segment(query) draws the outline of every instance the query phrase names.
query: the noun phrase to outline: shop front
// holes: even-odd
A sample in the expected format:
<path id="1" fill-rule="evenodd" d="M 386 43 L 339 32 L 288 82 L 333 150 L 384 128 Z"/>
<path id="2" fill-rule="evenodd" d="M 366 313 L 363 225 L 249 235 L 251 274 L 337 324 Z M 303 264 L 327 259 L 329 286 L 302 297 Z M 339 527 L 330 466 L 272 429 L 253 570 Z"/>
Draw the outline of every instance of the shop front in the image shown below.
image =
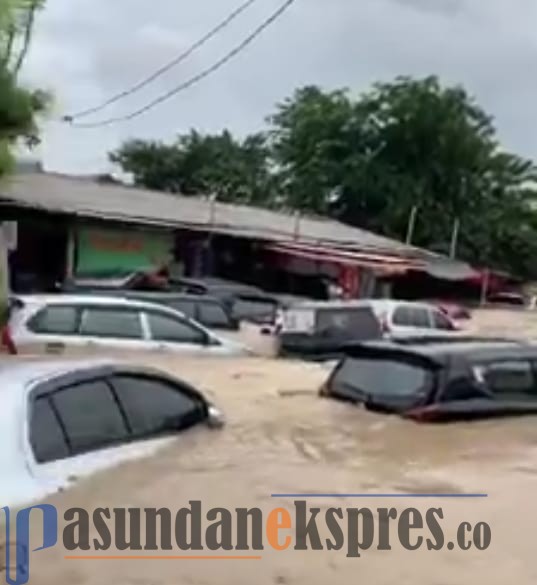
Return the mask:
<path id="1" fill-rule="evenodd" d="M 122 228 L 81 226 L 76 229 L 75 241 L 73 252 L 72 271 L 74 277 L 101 276 L 105 277 L 120 276 L 136 271 L 152 272 L 168 266 L 174 261 L 174 237 L 172 232 L 152 230 L 145 228 Z"/>

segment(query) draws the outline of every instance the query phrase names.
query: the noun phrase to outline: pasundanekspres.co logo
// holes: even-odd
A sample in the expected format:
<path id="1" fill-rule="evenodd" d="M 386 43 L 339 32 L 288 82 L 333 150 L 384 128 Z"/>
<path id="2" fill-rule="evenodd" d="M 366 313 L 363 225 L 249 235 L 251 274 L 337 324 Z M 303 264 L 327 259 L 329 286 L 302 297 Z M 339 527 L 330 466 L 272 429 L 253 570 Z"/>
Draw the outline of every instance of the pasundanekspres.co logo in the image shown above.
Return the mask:
<path id="1" fill-rule="evenodd" d="M 263 510 L 259 508 L 211 508 L 205 511 L 201 501 L 191 500 L 188 506 L 172 510 L 168 508 L 98 508 L 91 510 L 72 508 L 65 510 L 61 527 L 57 509 L 51 505 L 37 505 L 19 510 L 13 520 L 10 508 L 3 508 L 6 522 L 5 536 L 6 544 L 12 543 L 11 534 L 13 524 L 17 530 L 13 546 L 5 546 L 5 582 L 9 585 L 24 585 L 29 582 L 31 554 L 57 545 L 61 535 L 66 560 L 142 559 L 235 560 L 262 560 L 264 551 L 318 551 L 325 550 L 343 553 L 350 558 L 360 558 L 363 552 L 372 549 L 390 551 L 395 542 L 410 552 L 424 548 L 431 551 L 476 549 L 482 551 L 489 548 L 492 536 L 490 526 L 485 522 L 461 522 L 449 539 L 442 526 L 445 517 L 443 508 L 431 507 L 426 509 L 382 507 L 335 507 L 321 508 L 310 505 L 307 499 L 295 499 L 289 508 L 277 507 Z M 39 535 L 31 534 L 30 518 L 33 512 L 43 514 Z M 30 536 L 39 536 L 40 546 L 30 551 Z"/>

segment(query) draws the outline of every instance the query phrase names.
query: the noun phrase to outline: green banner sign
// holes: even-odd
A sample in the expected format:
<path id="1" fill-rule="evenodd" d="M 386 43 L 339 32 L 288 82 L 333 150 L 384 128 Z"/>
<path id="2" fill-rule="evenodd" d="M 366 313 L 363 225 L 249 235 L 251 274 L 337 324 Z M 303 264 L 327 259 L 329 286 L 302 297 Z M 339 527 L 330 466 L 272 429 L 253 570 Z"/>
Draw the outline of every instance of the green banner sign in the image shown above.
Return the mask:
<path id="1" fill-rule="evenodd" d="M 173 240 L 172 234 L 143 230 L 121 230 L 86 228 L 82 228 L 78 230 L 77 243 L 77 250 L 76 275 L 81 276 L 88 274 L 118 275 L 138 270 L 145 270 L 158 268 L 172 260 Z"/>

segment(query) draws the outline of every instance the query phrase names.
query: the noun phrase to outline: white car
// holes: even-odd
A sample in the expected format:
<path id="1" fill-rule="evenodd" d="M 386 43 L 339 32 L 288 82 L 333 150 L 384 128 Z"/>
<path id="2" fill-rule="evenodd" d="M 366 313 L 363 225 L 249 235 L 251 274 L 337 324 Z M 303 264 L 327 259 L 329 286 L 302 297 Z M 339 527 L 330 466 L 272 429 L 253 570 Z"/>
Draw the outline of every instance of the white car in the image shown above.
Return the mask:
<path id="1" fill-rule="evenodd" d="M 36 352 L 61 353 L 71 347 L 93 350 L 153 350 L 161 352 L 167 351 L 212 356 L 242 356 L 251 354 L 246 347 L 236 342 L 222 338 L 174 309 L 146 302 L 123 298 L 58 294 L 54 295 L 33 295 L 17 297 L 11 303 L 12 308 L 7 330 L 3 332 L 3 339 L 11 341 L 19 353 Z"/>
<path id="2" fill-rule="evenodd" d="M 199 392 L 187 384 L 156 370 L 141 368 L 115 361 L 91 360 L 78 361 L 32 360 L 10 357 L 0 361 L 0 467 L 3 471 L 0 486 L 0 507 L 33 502 L 70 485 L 77 478 L 114 465 L 122 461 L 146 456 L 172 441 L 178 433 L 199 425 L 220 428 L 223 424 L 223 416 Z"/>
<path id="3" fill-rule="evenodd" d="M 433 305 L 424 303 L 385 299 L 371 299 L 371 300 L 362 301 L 370 306 L 380 322 L 383 333 L 388 336 L 407 335 L 423 336 L 443 334 L 454 334 L 459 332 L 458 326 L 442 311 Z"/>

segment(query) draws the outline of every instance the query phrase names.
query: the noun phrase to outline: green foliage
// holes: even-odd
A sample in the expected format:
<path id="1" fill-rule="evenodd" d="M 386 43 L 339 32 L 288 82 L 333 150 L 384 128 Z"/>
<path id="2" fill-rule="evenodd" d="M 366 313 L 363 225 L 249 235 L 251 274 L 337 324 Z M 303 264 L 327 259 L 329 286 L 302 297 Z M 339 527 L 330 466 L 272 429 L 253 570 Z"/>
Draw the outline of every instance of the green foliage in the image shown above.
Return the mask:
<path id="1" fill-rule="evenodd" d="M 50 102 L 50 96 L 41 90 L 31 91 L 17 85 L 17 75 L 25 59 L 30 43 L 36 11 L 43 7 L 45 0 L 1 0 L 0 5 L 0 177 L 9 172 L 12 165 L 11 149 L 18 140 L 23 139 L 29 147 L 35 145 L 38 141 L 37 117 L 45 112 Z"/>
<path id="2" fill-rule="evenodd" d="M 20 70 L 27 54 L 31 41 L 36 12 L 45 6 L 45 0 L 2 0 L 0 6 L 0 64 L 16 75 Z"/>
<path id="3" fill-rule="evenodd" d="M 5 70 L 0 69 L 0 176 L 8 172 L 11 166 L 11 158 L 10 149 L 21 137 L 30 147 L 38 143 L 38 130 L 35 117 L 46 111 L 49 101 L 48 95 L 40 91 L 28 91 L 18 86 L 12 73 Z"/>
<path id="4" fill-rule="evenodd" d="M 132 173 L 136 184 L 144 187 L 170 192 L 180 192 L 186 195 L 216 194 L 219 200 L 249 203 L 266 203 L 272 196 L 272 178 L 268 170 L 268 153 L 263 135 L 250 135 L 242 141 L 233 138 L 229 132 L 225 131 L 221 134 L 204 136 L 193 130 L 188 134 L 179 137 L 173 145 L 135 140 L 126 143 L 116 152 L 110 155 L 111 160 L 121 166 L 124 171 Z"/>
<path id="5" fill-rule="evenodd" d="M 125 144 L 111 159 L 132 173 L 137 184 L 157 189 L 193 194 L 216 192 L 223 200 L 285 206 L 328 215 L 348 223 L 401 239 L 405 238 L 411 209 L 417 208 L 417 219 L 412 244 L 447 253 L 454 222 L 460 220 L 459 257 L 478 264 L 487 264 L 537 278 L 537 219 L 531 207 L 537 194 L 530 186 L 537 180 L 534 162 L 500 150 L 493 121 L 461 87 L 443 87 L 435 76 L 417 80 L 403 77 L 390 83 L 378 84 L 357 99 L 345 90 L 326 92 L 315 86 L 305 87 L 277 106 L 275 113 L 268 118 L 269 128 L 265 134 L 238 141 L 227 132 L 216 136 L 202 136 L 193 131 L 170 146 L 140 141 Z"/>

